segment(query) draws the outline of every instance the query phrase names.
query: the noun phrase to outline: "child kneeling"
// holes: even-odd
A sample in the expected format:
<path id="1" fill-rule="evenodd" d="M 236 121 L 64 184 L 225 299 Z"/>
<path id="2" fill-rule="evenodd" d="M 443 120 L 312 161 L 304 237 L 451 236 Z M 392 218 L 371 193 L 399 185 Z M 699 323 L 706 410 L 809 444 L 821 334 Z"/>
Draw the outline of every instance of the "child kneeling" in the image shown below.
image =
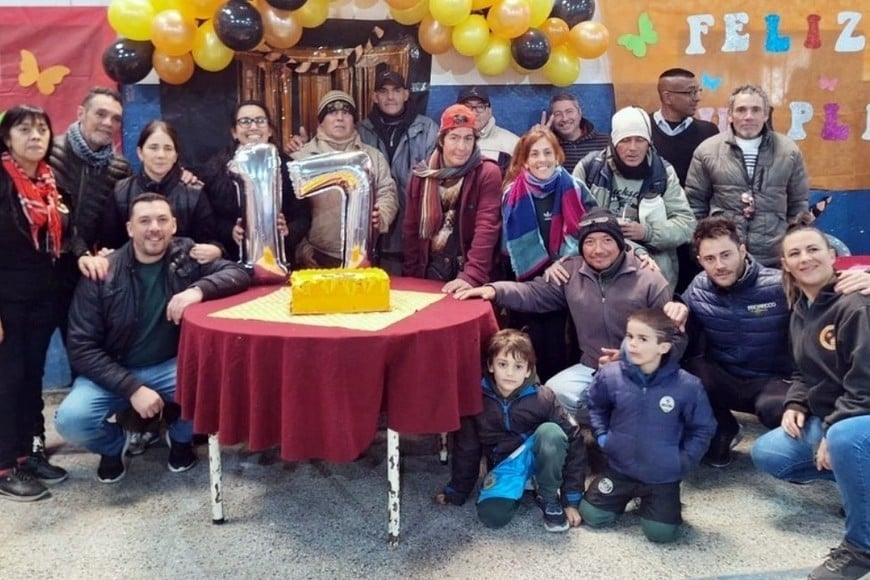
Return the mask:
<path id="1" fill-rule="evenodd" d="M 460 429 L 454 436 L 451 481 L 436 498 L 437 503 L 463 505 L 479 478 L 481 456 L 486 455 L 488 471 L 477 502 L 478 516 L 486 527 L 499 528 L 510 522 L 518 508 L 527 482 L 533 475 L 537 488 L 536 502 L 542 511 L 545 530 L 559 533 L 580 524 L 578 506 L 582 498 L 586 465 L 584 445 L 576 424 L 561 406 L 550 389 L 534 382 L 535 354 L 528 335 L 517 330 L 507 329 L 497 332 L 490 342 L 487 354 L 487 374 L 482 381 L 483 410 L 478 416 L 462 418 Z"/>
<path id="2" fill-rule="evenodd" d="M 679 360 L 670 353 L 678 328 L 661 310 L 639 310 L 629 316 L 620 360 L 604 365 L 598 370 L 586 395 L 592 432 L 608 459 L 608 468 L 591 482 L 579 507 L 584 522 L 594 528 L 611 524 L 623 513 L 629 500 L 640 497 L 641 503 L 637 511 L 645 537 L 654 542 L 670 542 L 676 540 L 681 522 L 680 483 L 689 470 L 697 466 L 716 430 L 716 423 L 704 387 L 699 379 L 679 368 Z"/>

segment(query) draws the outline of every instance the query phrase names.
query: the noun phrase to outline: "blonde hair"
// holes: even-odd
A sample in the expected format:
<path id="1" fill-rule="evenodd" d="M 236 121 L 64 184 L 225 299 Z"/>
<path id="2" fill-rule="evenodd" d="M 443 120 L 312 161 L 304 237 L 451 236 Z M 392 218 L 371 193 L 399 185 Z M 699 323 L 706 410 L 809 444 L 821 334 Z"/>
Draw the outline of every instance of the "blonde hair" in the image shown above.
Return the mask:
<path id="1" fill-rule="evenodd" d="M 824 232 L 812 225 L 815 219 L 812 213 L 808 211 L 802 211 L 796 215 L 789 225 L 780 243 L 780 255 L 781 259 L 785 259 L 785 242 L 791 235 L 805 231 L 815 232 L 821 238 L 826 249 L 830 250 L 831 246 Z M 792 274 L 783 268 L 781 277 L 783 289 L 787 300 L 788 307 L 790 311 L 803 295 L 803 292 Z M 836 270 L 833 277 L 836 277 Z"/>

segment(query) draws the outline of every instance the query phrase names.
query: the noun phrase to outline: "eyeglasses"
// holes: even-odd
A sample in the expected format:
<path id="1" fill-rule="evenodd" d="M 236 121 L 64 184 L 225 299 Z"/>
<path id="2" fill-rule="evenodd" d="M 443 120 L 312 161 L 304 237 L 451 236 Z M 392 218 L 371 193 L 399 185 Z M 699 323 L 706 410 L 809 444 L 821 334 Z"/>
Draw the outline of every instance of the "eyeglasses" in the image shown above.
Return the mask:
<path id="1" fill-rule="evenodd" d="M 604 216 L 595 218 L 582 220 L 579 224 L 579 227 L 582 228 L 590 226 L 595 224 L 599 224 L 608 223 L 614 220 L 615 218 L 608 216 Z"/>
<path id="2" fill-rule="evenodd" d="M 485 112 L 489 107 L 489 105 L 485 103 L 478 104 L 466 104 L 467 107 L 477 114 Z"/>
<path id="3" fill-rule="evenodd" d="M 741 194 L 741 201 L 744 205 L 742 212 L 744 218 L 748 220 L 753 218 L 756 209 L 756 205 L 755 198 L 752 192 L 747 191 Z"/>
<path id="4" fill-rule="evenodd" d="M 268 118 L 265 116 L 259 116 L 254 118 L 248 117 L 241 117 L 236 120 L 237 125 L 246 128 L 250 127 L 252 124 L 256 124 L 258 126 L 264 126 L 268 124 Z"/>
<path id="5" fill-rule="evenodd" d="M 680 91 L 668 90 L 666 92 L 674 94 L 689 95 L 693 97 L 699 96 L 699 95 L 703 94 L 703 88 L 692 88 L 692 89 Z"/>

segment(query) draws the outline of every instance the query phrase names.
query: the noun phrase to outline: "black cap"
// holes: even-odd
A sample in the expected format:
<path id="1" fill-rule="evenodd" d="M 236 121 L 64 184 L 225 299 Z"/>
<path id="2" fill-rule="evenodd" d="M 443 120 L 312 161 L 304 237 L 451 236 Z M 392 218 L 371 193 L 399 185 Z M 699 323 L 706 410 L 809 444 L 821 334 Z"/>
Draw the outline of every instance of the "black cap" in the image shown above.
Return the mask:
<path id="1" fill-rule="evenodd" d="M 621 251 L 624 251 L 626 247 L 625 239 L 618 221 L 616 217 L 609 211 L 599 207 L 591 209 L 580 221 L 577 235 L 579 243 L 582 249 L 583 242 L 586 237 L 592 233 L 599 232 L 609 235 L 617 244 Z"/>
<path id="2" fill-rule="evenodd" d="M 469 100 L 476 99 L 489 104 L 491 103 L 487 92 L 484 87 L 472 86 L 463 89 L 458 93 L 457 103 L 464 103 Z"/>
<path id="3" fill-rule="evenodd" d="M 407 88 L 404 78 L 398 73 L 389 69 L 385 69 L 376 75 L 375 90 L 379 90 L 388 84 L 392 84 L 397 87 L 405 89 Z"/>

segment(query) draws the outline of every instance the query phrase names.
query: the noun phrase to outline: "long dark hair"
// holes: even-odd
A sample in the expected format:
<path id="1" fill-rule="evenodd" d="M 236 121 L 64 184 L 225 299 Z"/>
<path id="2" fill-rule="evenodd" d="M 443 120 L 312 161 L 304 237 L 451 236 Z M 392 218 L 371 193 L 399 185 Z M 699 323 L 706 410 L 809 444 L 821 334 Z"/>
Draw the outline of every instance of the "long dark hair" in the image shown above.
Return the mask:
<path id="1" fill-rule="evenodd" d="M 0 121 L 0 154 L 9 151 L 7 143 L 10 137 L 11 129 L 16 126 L 28 120 L 41 120 L 45 122 L 48 128 L 49 132 L 48 148 L 43 159 L 47 160 L 50 154 L 53 137 L 53 131 L 50 119 L 47 113 L 41 108 L 32 105 L 22 104 L 7 110 Z"/>

